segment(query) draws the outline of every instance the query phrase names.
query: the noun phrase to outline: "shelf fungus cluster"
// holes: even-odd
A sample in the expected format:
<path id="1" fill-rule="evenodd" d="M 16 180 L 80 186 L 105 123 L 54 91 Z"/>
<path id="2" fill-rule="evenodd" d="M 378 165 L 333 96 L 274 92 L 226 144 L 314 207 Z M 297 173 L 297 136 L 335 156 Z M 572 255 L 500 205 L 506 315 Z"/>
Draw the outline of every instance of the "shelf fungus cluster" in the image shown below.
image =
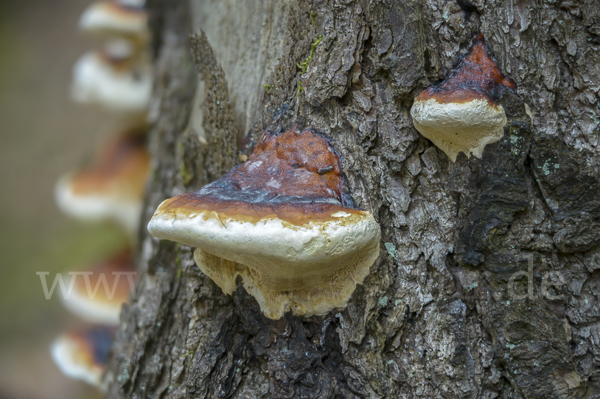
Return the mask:
<path id="1" fill-rule="evenodd" d="M 58 207 L 66 214 L 82 220 L 114 222 L 130 235 L 123 244 L 125 250 L 81 271 L 64 276 L 70 289 L 62 298 L 65 307 L 88 324 L 60 336 L 52 345 L 51 354 L 57 365 L 67 376 L 84 381 L 102 390 L 107 386 L 106 365 L 122 307 L 132 291 L 136 273 L 130 248 L 139 224 L 146 182 L 150 169 L 150 155 L 146 148 L 147 114 L 151 93 L 152 75 L 147 46 L 150 38 L 147 13 L 141 0 L 94 2 L 81 16 L 79 26 L 83 31 L 101 40 L 101 47 L 84 55 L 76 64 L 73 71 L 72 97 L 77 102 L 109 109 L 119 116 L 123 124 L 102 146 L 95 159 L 90 165 L 68 173 L 60 178 L 55 188 L 55 196 Z"/>
<path id="2" fill-rule="evenodd" d="M 124 127 L 119 129 L 103 146 L 94 162 L 89 166 L 66 174 L 58 180 L 55 191 L 56 204 L 67 214 L 83 220 L 111 220 L 123 226 L 129 233 L 134 234 L 139 223 L 145 185 L 150 169 L 150 156 L 146 148 L 147 121 L 146 116 L 150 99 L 152 83 L 151 63 L 148 58 L 148 43 L 150 38 L 147 13 L 142 1 L 104 1 L 91 4 L 83 13 L 78 26 L 86 33 L 101 40 L 101 46 L 98 50 L 87 53 L 76 63 L 73 73 L 72 95 L 75 101 L 113 110 L 124 120 Z"/>
<path id="3" fill-rule="evenodd" d="M 442 82 L 428 88 L 417 96 L 411 110 L 411 114 L 415 128 L 444 152 L 455 163 L 458 153 L 462 152 L 469 158 L 471 154 L 481 159 L 485 145 L 499 141 L 502 137 L 507 120 L 504 109 L 496 100 L 501 96 L 503 90 L 516 90 L 516 84 L 511 78 L 505 77 L 490 55 L 482 35 L 480 33 L 474 40 L 468 54 L 462 60 L 456 69 Z"/>
<path id="4" fill-rule="evenodd" d="M 151 95 L 153 74 L 147 48 L 150 35 L 147 23 L 147 13 L 143 6 L 123 3 L 115 1 L 93 3 L 83 14 L 78 25 L 85 32 L 104 41 L 99 49 L 84 54 L 76 63 L 73 72 L 72 96 L 76 102 L 87 104 L 95 104 L 114 111 L 129 113 L 144 113 L 148 107 Z"/>
<path id="5" fill-rule="evenodd" d="M 101 390 L 105 390 L 106 386 L 105 374 L 110 347 L 119 321 L 119 317 L 122 305 L 127 302 L 132 286 L 135 271 L 131 251 L 127 249 L 105 261 L 100 262 L 84 272 L 70 274 L 66 281 L 71 290 L 63 296 L 62 301 L 66 308 L 89 324 L 78 327 L 58 337 L 51 346 L 51 354 L 55 362 L 62 372 L 69 377 L 83 381 L 92 385 Z"/>
<path id="6" fill-rule="evenodd" d="M 67 284 L 72 287 L 71 293 L 62 298 L 64 306 L 74 314 L 88 322 L 114 326 L 118 325 L 122 305 L 127 302 L 133 283 L 133 278 L 136 274 L 130 249 L 126 249 L 115 255 L 88 268 L 86 272 L 69 276 Z"/>
<path id="7" fill-rule="evenodd" d="M 184 194 L 164 201 L 158 208 L 148 226 L 150 233 L 158 238 L 178 241 L 197 248 L 195 254 L 196 264 L 228 295 L 236 289 L 236 278 L 240 277 L 247 292 L 254 297 L 267 317 L 278 320 L 288 309 L 297 315 L 322 315 L 335 308 L 345 306 L 356 285 L 362 283 L 379 254 L 380 229 L 372 214 L 355 208 L 350 197 L 345 191 L 340 159 L 328 140 L 312 130 L 298 131 L 294 128 L 277 136 L 265 132 L 246 162 L 236 167 L 221 178 L 196 192 Z"/>

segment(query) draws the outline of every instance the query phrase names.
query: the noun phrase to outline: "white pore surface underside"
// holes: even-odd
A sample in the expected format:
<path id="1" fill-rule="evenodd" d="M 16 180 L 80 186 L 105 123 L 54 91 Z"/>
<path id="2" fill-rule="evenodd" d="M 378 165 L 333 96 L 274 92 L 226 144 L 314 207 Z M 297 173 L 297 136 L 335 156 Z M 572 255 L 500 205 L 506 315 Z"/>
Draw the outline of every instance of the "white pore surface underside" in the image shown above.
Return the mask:
<path id="1" fill-rule="evenodd" d="M 429 99 L 425 101 L 416 101 L 410 111 L 416 128 L 421 134 L 432 141 L 437 147 L 441 149 L 455 162 L 458 152 L 463 152 L 468 157 L 472 154 L 480 159 L 486 145 L 500 140 L 503 136 L 503 129 L 507 121 L 503 107 L 490 105 L 486 99 L 477 99 L 464 103 L 439 103 L 434 99 Z"/>
<path id="2" fill-rule="evenodd" d="M 148 226 L 150 233 L 158 238 L 178 241 L 191 246 L 200 248 L 223 258 L 243 264 L 250 264 L 252 259 L 271 259 L 293 265 L 305 272 L 310 263 L 315 263 L 345 255 L 350 251 L 367 246 L 378 233 L 379 229 L 371 215 L 365 212 L 360 216 L 354 216 L 352 223 L 345 223 L 344 219 L 352 216 L 344 216 L 322 223 L 309 223 L 303 226 L 290 225 L 279 219 L 264 219 L 256 223 L 242 222 L 230 219 L 219 220 L 212 211 L 206 221 L 200 214 L 192 215 L 155 214 Z M 286 268 L 281 271 L 282 277 L 286 275 L 293 277 L 295 271 Z"/>
<path id="3" fill-rule="evenodd" d="M 221 218 L 214 212 L 192 215 L 175 211 L 162 213 L 160 206 L 148 226 L 150 233 L 158 238 L 178 241 L 196 248 L 195 259 L 199 267 L 229 295 L 235 290 L 237 275 L 241 276 L 246 291 L 256 298 L 264 314 L 268 317 L 278 319 L 288 310 L 304 315 L 324 314 L 334 308 L 345 306 L 357 284 L 361 284 L 379 253 L 379 227 L 370 212 L 350 213 L 340 211 L 331 215 L 331 220 L 323 222 L 309 222 L 302 226 L 291 225 L 277 218 L 264 219 L 255 223 Z M 224 263 L 218 259 L 230 261 Z"/>

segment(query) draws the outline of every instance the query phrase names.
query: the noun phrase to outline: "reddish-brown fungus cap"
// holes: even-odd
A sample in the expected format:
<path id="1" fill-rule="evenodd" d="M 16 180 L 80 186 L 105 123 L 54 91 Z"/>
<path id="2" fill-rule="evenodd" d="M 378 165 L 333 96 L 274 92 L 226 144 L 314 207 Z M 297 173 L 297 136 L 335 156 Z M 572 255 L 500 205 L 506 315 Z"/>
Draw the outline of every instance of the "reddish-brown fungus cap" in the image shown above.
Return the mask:
<path id="1" fill-rule="evenodd" d="M 504 90 L 516 90 L 516 84 L 511 78 L 504 76 L 495 62 L 491 57 L 482 35 L 480 33 L 474 40 L 469 52 L 462 60 L 458 67 L 444 81 L 425 90 L 417 96 L 411 110 L 413 121 L 418 131 L 446 153 L 455 162 L 458 152 L 463 152 L 468 156 L 473 155 L 481 157 L 485 145 L 500 140 L 503 135 L 503 128 L 506 123 L 506 118 L 503 107 L 495 102 Z"/>
<path id="2" fill-rule="evenodd" d="M 61 178 L 57 184 L 55 191 L 56 200 L 59 208 L 68 214 L 84 219 L 113 219 L 124 225 L 130 231 L 134 231 L 137 227 L 146 180 L 149 171 L 150 157 L 145 146 L 145 136 L 136 130 L 127 132 L 109 140 L 100 152 L 94 164 L 87 168 L 67 175 Z"/>
<path id="3" fill-rule="evenodd" d="M 352 213 L 361 212 L 350 207 L 351 201 L 344 191 L 339 157 L 325 138 L 310 130 L 298 133 L 294 129 L 277 136 L 266 133 L 262 136 L 248 160 L 235 168 L 223 178 L 194 193 L 187 193 L 170 200 L 161 205 L 160 210 L 177 209 L 178 213 L 188 211 L 195 214 L 198 210 L 209 209 L 225 217 L 231 217 L 256 222 L 266 217 L 276 217 L 294 225 L 303 225 L 310 221 L 331 219 L 331 214 L 341 210 Z"/>
<path id="4" fill-rule="evenodd" d="M 512 79 L 504 75 L 490 55 L 482 34 L 480 33 L 473 41 L 469 52 L 461 61 L 458 67 L 440 84 L 431 86 L 417 96 L 416 100 L 423 101 L 432 98 L 441 103 L 462 103 L 471 101 L 477 98 L 485 98 L 491 102 L 505 89 L 516 90 L 516 84 Z"/>
<path id="5" fill-rule="evenodd" d="M 51 348 L 51 353 L 54 360 L 64 374 L 71 378 L 82 380 L 104 391 L 105 386 L 102 380 L 106 369 L 109 352 L 111 347 L 115 332 L 115 328 L 103 326 L 87 326 L 68 333 L 55 340 Z"/>
<path id="6" fill-rule="evenodd" d="M 117 325 L 122 305 L 127 302 L 133 287 L 135 272 L 131 251 L 127 249 L 103 262 L 94 265 L 87 274 L 74 274 L 69 277 L 75 279 L 72 292 L 63 298 L 63 302 L 66 307 L 84 320 L 94 323 Z"/>
<path id="7" fill-rule="evenodd" d="M 379 251 L 379 227 L 370 212 L 360 211 L 351 206 L 351 199 L 345 192 L 340 160 L 332 145 L 322 136 L 311 130 L 299 132 L 294 128 L 278 136 L 265 133 L 246 162 L 219 179 L 195 193 L 189 193 L 164 201 L 157 209 L 148 227 L 151 234 L 159 238 L 175 240 L 199 248 L 195 255 L 198 264 L 227 294 L 235 290 L 235 278 L 241 274 L 246 288 L 258 301 L 264 313 L 269 317 L 278 318 L 289 308 L 297 314 L 323 314 L 334 307 L 343 306 L 358 283 L 362 282 Z"/>

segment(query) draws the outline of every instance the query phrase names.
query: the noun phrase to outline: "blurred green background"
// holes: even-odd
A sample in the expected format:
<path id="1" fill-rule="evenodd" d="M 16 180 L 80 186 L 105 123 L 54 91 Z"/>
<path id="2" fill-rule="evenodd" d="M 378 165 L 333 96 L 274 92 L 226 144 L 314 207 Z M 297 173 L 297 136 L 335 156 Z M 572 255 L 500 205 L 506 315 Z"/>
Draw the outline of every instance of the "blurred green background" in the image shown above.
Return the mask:
<path id="1" fill-rule="evenodd" d="M 113 114 L 72 103 L 69 98 L 72 65 L 85 51 L 98 47 L 99 43 L 82 35 L 77 28 L 78 17 L 90 2 L 86 0 L 32 0 L 28 1 L 2 0 L 0 4 L 0 168 L 0 255 L 0 399 L 26 398 L 63 399 L 101 397 L 96 391 L 82 383 L 66 379 L 50 359 L 49 346 L 58 335 L 81 322 L 62 307 L 56 294 L 49 300 L 45 300 L 37 270 L 50 272 L 49 284 L 56 273 L 79 270 L 126 245 L 126 238 L 118 228 L 107 224 L 84 224 L 60 214 L 54 203 L 53 186 L 60 175 L 81 166 L 93 156 L 96 149 L 120 123 Z"/>

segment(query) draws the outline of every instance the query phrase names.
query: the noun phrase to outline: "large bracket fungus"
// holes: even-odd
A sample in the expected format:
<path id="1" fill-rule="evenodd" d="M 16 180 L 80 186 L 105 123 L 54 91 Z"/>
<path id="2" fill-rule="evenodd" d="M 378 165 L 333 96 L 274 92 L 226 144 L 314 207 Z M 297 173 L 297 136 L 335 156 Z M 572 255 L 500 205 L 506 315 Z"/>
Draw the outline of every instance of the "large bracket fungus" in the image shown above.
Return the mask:
<path id="1" fill-rule="evenodd" d="M 516 90 L 516 83 L 510 78 L 504 76 L 495 62 L 490 56 L 481 32 L 474 40 L 468 54 L 462 60 L 456 69 L 441 83 L 431 86 L 416 97 L 411 112 L 415 128 L 444 152 L 454 163 L 459 152 L 463 152 L 468 157 L 472 154 L 480 159 L 486 145 L 500 140 L 503 136 L 503 130 L 507 120 L 504 109 L 496 100 L 501 96 L 503 90 Z"/>
<path id="2" fill-rule="evenodd" d="M 193 193 L 187 193 L 164 201 L 158 208 L 148 226 L 149 232 L 157 238 L 174 240 L 196 247 L 195 259 L 199 267 L 229 295 L 236 289 L 236 278 L 240 275 L 245 288 L 258 302 L 264 314 L 269 318 L 278 319 L 289 309 L 296 315 L 322 315 L 334 308 L 345 306 L 356 285 L 362 283 L 379 254 L 380 229 L 372 214 L 355 208 L 350 197 L 345 191 L 340 159 L 329 141 L 312 130 L 298 132 L 295 127 L 277 136 L 265 132 L 247 161 L 235 168 L 218 180 Z"/>

